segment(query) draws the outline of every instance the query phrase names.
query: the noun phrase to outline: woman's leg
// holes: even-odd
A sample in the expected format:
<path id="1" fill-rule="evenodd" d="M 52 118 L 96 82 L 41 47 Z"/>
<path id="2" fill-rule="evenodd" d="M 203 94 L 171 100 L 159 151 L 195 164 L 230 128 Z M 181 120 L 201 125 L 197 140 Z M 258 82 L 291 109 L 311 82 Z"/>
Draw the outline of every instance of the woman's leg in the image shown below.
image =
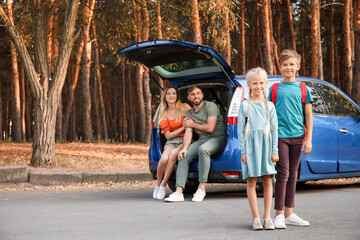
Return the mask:
<path id="1" fill-rule="evenodd" d="M 161 186 L 164 187 L 166 186 L 167 182 L 171 176 L 173 172 L 175 164 L 176 164 L 179 151 L 182 149 L 183 145 L 184 144 L 182 144 L 177 147 L 178 148 L 173 148 L 169 154 L 168 162 L 166 166 L 165 171 L 162 182 L 161 181 Z"/>
<path id="2" fill-rule="evenodd" d="M 264 209 L 265 207 L 264 215 L 264 219 L 272 217 L 271 216 L 271 208 L 273 191 L 272 180 L 272 176 L 270 175 L 265 175 L 263 176 L 262 177 L 263 190 L 264 198 Z"/>
<path id="3" fill-rule="evenodd" d="M 248 179 L 247 177 L 247 195 L 249 204 L 252 212 L 253 218 L 260 218 L 259 211 L 258 213 L 257 199 L 256 188 L 257 182 L 257 178 L 253 177 L 249 177 Z"/>
<path id="4" fill-rule="evenodd" d="M 162 154 L 161 158 L 159 161 L 157 169 L 157 177 L 156 186 L 160 186 L 161 183 L 164 176 L 165 170 L 168 163 L 170 152 L 175 148 L 171 146 L 167 146 L 164 150 Z"/>

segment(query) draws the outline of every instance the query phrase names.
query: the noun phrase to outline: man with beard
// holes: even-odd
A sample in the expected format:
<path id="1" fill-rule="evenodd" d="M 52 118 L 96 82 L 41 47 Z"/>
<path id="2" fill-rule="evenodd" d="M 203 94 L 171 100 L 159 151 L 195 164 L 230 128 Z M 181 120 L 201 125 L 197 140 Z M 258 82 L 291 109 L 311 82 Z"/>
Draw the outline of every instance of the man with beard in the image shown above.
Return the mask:
<path id="1" fill-rule="evenodd" d="M 203 100 L 204 95 L 199 87 L 194 85 L 188 89 L 188 99 L 194 107 L 186 113 L 183 124 L 186 128 L 183 140 L 183 146 L 178 155 L 178 160 L 179 160 L 176 173 L 176 191 L 169 196 L 165 201 L 174 202 L 184 201 L 183 193 L 188 175 L 189 164 L 198 157 L 199 187 L 193 196 L 192 201 L 198 202 L 203 201 L 206 194 L 205 189 L 205 184 L 207 180 L 210 168 L 210 157 L 220 151 L 224 142 L 225 129 L 222 117 L 218 108 L 215 103 Z M 199 139 L 191 144 L 193 129 L 199 135 Z"/>

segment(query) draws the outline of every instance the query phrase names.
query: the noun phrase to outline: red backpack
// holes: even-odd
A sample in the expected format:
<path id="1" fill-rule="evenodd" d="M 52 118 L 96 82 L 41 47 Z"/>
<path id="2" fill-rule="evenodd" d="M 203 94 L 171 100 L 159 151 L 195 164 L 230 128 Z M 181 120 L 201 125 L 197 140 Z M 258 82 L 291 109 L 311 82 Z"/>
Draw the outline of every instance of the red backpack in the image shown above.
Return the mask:
<path id="1" fill-rule="evenodd" d="M 307 91 L 306 86 L 304 83 L 300 83 L 301 92 L 302 98 L 302 104 L 303 114 L 304 124 L 305 136 L 304 140 L 305 140 L 307 132 L 306 128 L 305 109 L 305 103 L 307 95 Z M 271 100 L 276 107 L 276 105 L 277 92 L 279 85 L 279 83 L 275 83 L 274 85 L 273 83 L 271 94 Z"/>

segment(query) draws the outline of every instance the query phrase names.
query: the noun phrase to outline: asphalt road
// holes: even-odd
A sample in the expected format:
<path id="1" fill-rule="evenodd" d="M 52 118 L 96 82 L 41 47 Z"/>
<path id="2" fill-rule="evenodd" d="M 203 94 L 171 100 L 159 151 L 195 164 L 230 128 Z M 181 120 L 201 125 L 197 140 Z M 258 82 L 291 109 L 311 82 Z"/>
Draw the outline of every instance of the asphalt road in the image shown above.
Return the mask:
<path id="1" fill-rule="evenodd" d="M 336 186 L 309 186 L 303 187 L 297 191 L 296 200 L 296 213 L 310 222 L 310 227 L 302 227 L 288 226 L 286 230 L 263 231 L 254 231 L 250 229 L 251 219 L 251 214 L 248 204 L 244 187 L 240 185 L 229 186 L 227 185 L 208 187 L 208 192 L 204 202 L 198 203 L 191 202 L 191 196 L 187 194 L 185 203 L 167 203 L 151 198 L 152 188 L 91 191 L 39 191 L 17 192 L 0 192 L 0 239 L 5 240 L 70 239 L 103 240 L 122 239 L 269 239 L 360 239 L 360 185 Z M 259 197 L 259 207 L 262 212 L 263 199 Z"/>

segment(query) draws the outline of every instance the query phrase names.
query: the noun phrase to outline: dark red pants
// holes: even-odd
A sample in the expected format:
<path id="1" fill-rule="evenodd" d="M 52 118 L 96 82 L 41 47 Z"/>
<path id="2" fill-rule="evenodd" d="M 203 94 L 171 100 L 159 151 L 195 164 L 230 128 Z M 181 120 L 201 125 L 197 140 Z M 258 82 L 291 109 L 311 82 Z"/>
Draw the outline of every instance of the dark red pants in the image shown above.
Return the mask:
<path id="1" fill-rule="evenodd" d="M 297 173 L 300 161 L 302 151 L 301 150 L 303 143 L 304 136 L 294 138 L 279 138 L 278 142 L 279 156 L 279 160 L 276 164 L 277 176 L 276 174 L 275 195 L 275 210 L 284 210 L 285 207 L 289 208 L 293 208 L 294 206 L 296 187 Z"/>

